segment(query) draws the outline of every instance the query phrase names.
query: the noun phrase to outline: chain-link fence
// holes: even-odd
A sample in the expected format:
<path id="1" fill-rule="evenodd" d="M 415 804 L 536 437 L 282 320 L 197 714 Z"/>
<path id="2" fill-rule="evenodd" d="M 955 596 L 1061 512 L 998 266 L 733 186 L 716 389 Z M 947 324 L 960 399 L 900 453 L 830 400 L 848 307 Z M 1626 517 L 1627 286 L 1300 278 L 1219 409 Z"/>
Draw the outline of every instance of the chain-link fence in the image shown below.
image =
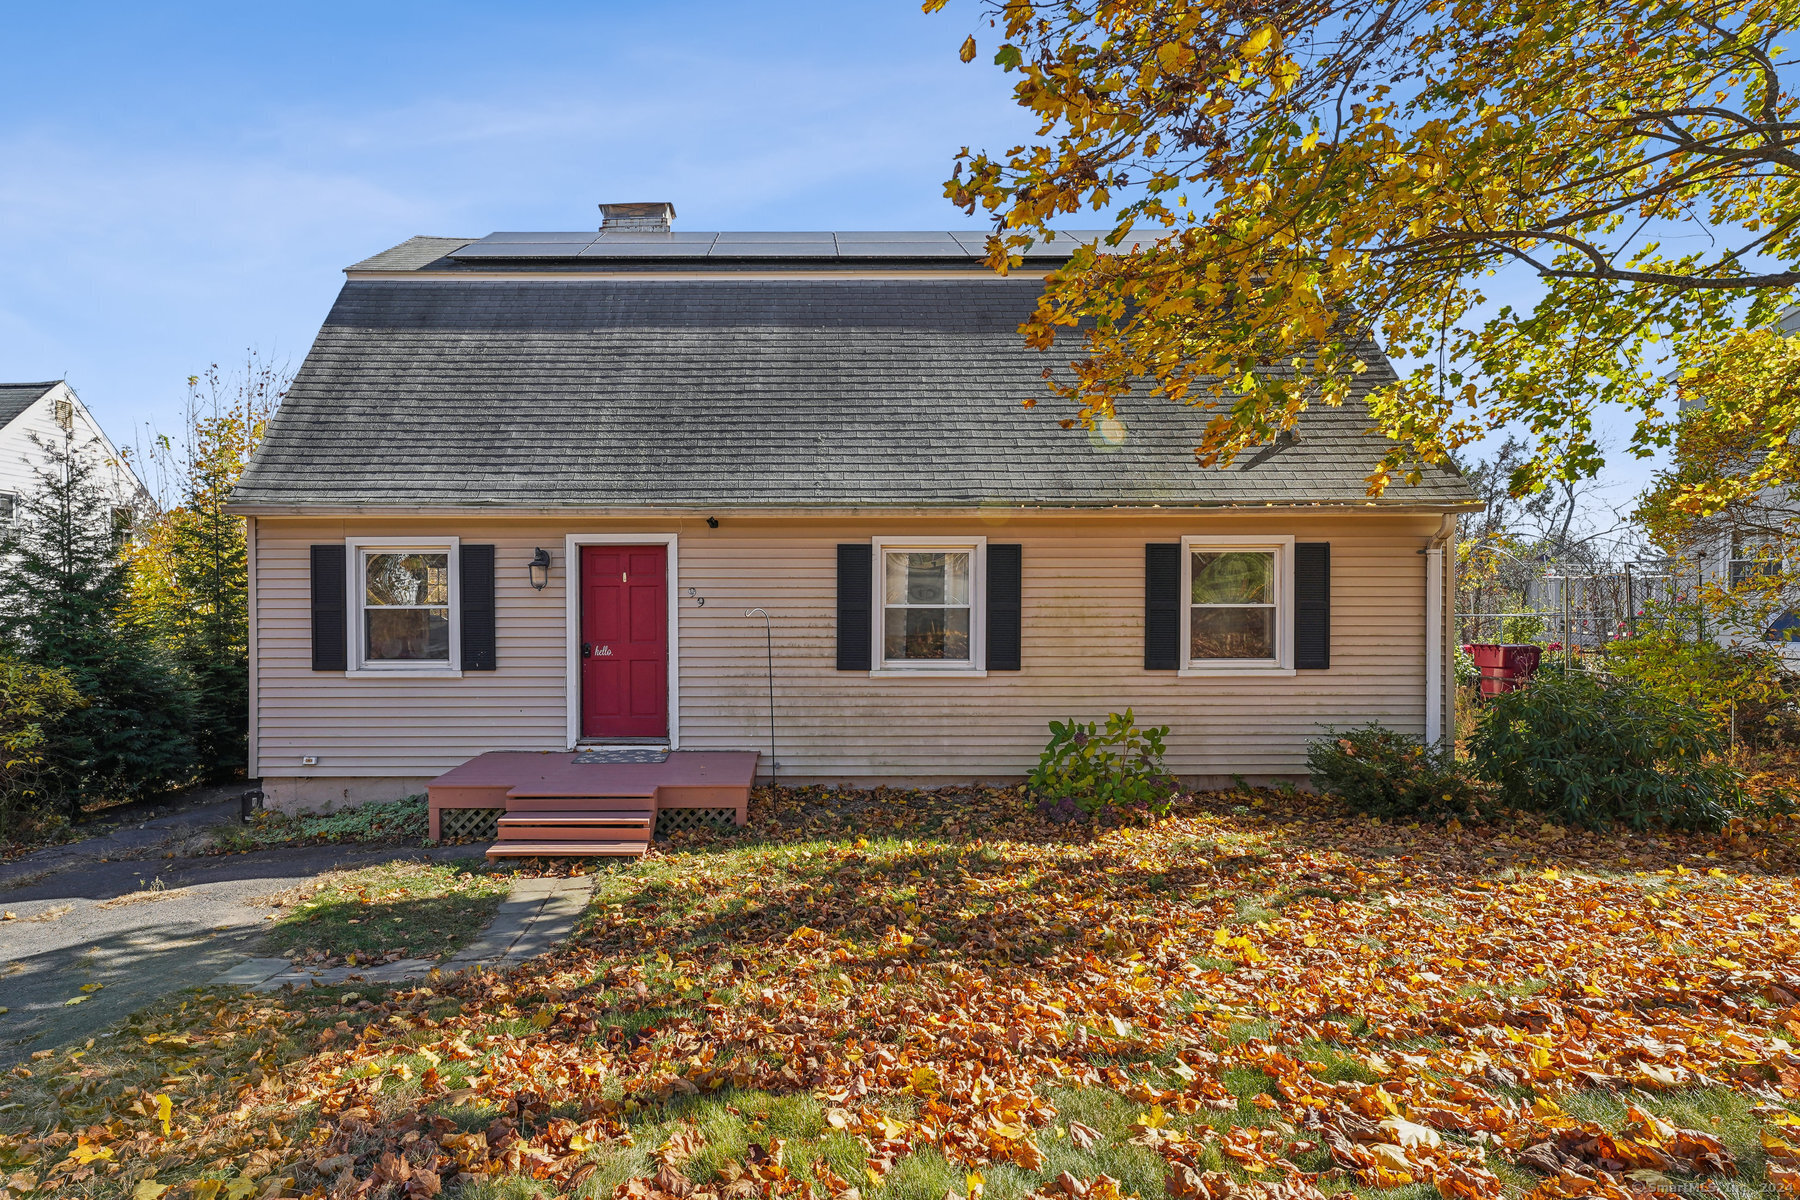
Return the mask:
<path id="1" fill-rule="evenodd" d="M 1470 588 L 1461 593 L 1456 625 L 1459 643 L 1532 643 L 1601 651 L 1611 642 L 1633 635 L 1645 623 L 1664 623 L 1685 599 L 1689 584 L 1670 563 L 1651 561 L 1581 570 L 1563 568 L 1556 563 L 1534 564 L 1535 572 L 1508 588 Z M 1502 605 L 1483 612 L 1484 602 L 1501 601 Z"/>

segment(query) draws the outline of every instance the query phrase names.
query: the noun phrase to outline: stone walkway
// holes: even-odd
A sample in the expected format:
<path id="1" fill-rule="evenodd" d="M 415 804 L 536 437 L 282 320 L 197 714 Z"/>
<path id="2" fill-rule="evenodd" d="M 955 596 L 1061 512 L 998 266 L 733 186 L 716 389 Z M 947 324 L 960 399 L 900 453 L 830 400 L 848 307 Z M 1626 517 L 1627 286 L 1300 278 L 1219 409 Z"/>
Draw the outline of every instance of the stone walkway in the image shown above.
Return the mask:
<path id="1" fill-rule="evenodd" d="M 434 969 L 448 973 L 473 968 L 503 969 L 544 953 L 568 936 L 587 905 L 596 882 L 592 875 L 569 878 L 527 878 L 516 881 L 491 922 L 477 940 L 444 964 L 431 959 L 405 959 L 372 967 L 298 968 L 285 958 L 249 958 L 209 981 L 209 986 L 240 987 L 258 991 L 272 991 L 284 987 L 334 987 L 353 983 L 388 984 L 428 977 Z"/>

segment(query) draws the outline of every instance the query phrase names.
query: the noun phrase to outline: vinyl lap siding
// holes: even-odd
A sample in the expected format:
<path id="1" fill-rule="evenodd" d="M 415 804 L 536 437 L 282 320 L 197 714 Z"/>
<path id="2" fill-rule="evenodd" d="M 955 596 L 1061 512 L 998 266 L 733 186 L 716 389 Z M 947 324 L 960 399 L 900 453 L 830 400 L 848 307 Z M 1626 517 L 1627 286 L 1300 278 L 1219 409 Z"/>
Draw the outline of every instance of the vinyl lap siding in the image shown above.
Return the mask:
<path id="1" fill-rule="evenodd" d="M 290 775 L 430 777 L 483 751 L 495 749 L 563 749 L 565 712 L 561 533 L 552 542 L 488 528 L 477 532 L 474 521 L 448 528 L 441 523 L 297 522 L 263 516 L 257 520 L 256 703 L 258 766 L 263 777 Z M 465 540 L 496 545 L 497 671 L 465 673 L 462 678 L 372 678 L 311 671 L 309 553 L 312 543 L 340 542 L 347 536 L 427 537 L 459 533 Z M 543 594 L 530 589 L 524 566 L 539 543 L 554 549 L 559 567 Z M 318 756 L 318 767 L 301 768 L 301 756 Z"/>
<path id="2" fill-rule="evenodd" d="M 724 514 L 718 531 L 698 520 L 635 523 L 536 519 L 306 521 L 266 517 L 258 519 L 257 700 L 259 767 L 263 775 L 429 777 L 487 749 L 563 749 L 566 745 L 565 532 L 679 532 L 680 745 L 686 749 L 767 749 L 768 714 L 762 621 L 743 616 L 753 606 L 770 612 L 774 632 L 778 762 L 787 779 L 946 779 L 1021 776 L 1035 760 L 1051 719 L 1098 717 L 1130 706 L 1141 724 L 1170 724 L 1168 765 L 1184 775 L 1289 775 L 1304 771 L 1304 746 L 1324 727 L 1375 721 L 1421 733 L 1424 719 L 1424 544 L 1439 518 L 1379 515 L 1230 517 L 1015 516 L 995 521 L 749 518 Z M 1278 678 L 1196 678 L 1143 670 L 1143 544 L 1206 533 L 1282 533 L 1332 543 L 1332 669 Z M 309 670 L 308 546 L 349 536 L 428 536 L 435 533 L 496 545 L 498 670 L 442 680 L 352 678 Z M 927 536 L 975 533 L 1023 546 L 1023 670 L 970 677 L 877 678 L 835 668 L 836 545 L 873 536 Z M 539 544 L 556 557 L 550 585 L 541 594 L 529 588 L 524 565 Z M 318 767 L 300 768 L 302 754 L 318 755 Z"/>

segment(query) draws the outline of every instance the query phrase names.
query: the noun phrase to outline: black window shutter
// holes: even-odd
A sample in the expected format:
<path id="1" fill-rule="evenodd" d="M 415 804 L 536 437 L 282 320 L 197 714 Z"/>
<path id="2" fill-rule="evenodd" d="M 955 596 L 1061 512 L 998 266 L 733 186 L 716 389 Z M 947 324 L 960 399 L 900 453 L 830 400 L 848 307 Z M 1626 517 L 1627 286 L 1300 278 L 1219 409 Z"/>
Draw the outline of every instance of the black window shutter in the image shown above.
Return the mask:
<path id="1" fill-rule="evenodd" d="M 1297 669 L 1329 669 L 1330 662 L 1330 543 L 1296 543 L 1294 549 L 1294 575 L 1295 597 L 1294 613 L 1295 665 Z"/>
<path id="2" fill-rule="evenodd" d="M 1145 545 L 1145 625 L 1144 666 L 1146 670 L 1178 670 L 1180 666 L 1180 605 L 1181 543 L 1150 543 Z"/>
<path id="3" fill-rule="evenodd" d="M 495 671 L 496 666 L 495 577 L 495 547 L 491 545 L 472 545 L 464 543 L 460 547 L 459 556 L 461 668 L 466 671 Z"/>
<path id="4" fill-rule="evenodd" d="M 986 668 L 998 671 L 1017 671 L 1021 669 L 1022 596 L 1022 546 L 1018 544 L 990 544 L 986 547 Z"/>
<path id="5" fill-rule="evenodd" d="M 310 564 L 312 643 L 312 669 L 316 671 L 342 671 L 347 669 L 346 548 L 343 543 L 311 545 Z"/>
<path id="6" fill-rule="evenodd" d="M 872 546 L 865 542 L 838 544 L 837 552 L 837 670 L 869 671 L 872 666 Z"/>

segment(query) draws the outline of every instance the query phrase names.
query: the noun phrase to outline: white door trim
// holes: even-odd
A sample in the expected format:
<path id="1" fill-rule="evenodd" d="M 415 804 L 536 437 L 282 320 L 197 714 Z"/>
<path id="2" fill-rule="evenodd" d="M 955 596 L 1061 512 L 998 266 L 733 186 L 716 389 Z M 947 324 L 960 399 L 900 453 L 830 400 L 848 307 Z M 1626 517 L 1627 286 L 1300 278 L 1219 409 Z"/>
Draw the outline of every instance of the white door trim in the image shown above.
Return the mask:
<path id="1" fill-rule="evenodd" d="M 666 547 L 667 626 L 668 742 L 671 749 L 679 748 L 679 715 L 678 534 L 672 533 L 574 533 L 565 535 L 564 564 L 566 602 L 565 622 L 566 648 L 567 745 L 572 751 L 579 744 L 581 715 L 580 639 L 581 625 L 581 547 L 591 545 L 662 545 Z"/>

